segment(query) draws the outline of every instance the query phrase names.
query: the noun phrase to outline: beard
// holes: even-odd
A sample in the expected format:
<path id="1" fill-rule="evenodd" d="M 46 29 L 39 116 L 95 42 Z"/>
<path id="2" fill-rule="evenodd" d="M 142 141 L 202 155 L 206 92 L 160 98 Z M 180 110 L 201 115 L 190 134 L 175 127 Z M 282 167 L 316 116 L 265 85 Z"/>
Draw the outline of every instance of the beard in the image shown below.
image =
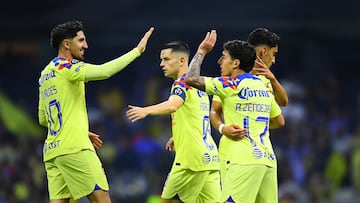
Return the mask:
<path id="1" fill-rule="evenodd" d="M 84 55 L 76 55 L 72 54 L 72 58 L 80 61 L 84 61 L 85 58 Z"/>

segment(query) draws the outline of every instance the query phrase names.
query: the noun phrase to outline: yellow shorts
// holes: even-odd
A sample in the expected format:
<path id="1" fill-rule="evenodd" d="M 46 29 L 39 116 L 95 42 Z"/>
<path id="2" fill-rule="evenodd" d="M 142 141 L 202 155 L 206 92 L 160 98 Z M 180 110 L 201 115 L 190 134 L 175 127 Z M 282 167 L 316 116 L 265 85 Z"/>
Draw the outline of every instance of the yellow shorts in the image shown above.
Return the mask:
<path id="1" fill-rule="evenodd" d="M 79 199 L 90 194 L 95 188 L 100 189 L 107 191 L 109 188 L 106 176 L 100 160 L 95 152 L 90 150 L 83 150 L 77 153 L 64 155 L 56 157 L 50 160 L 45 162 L 45 166 L 47 174 L 49 194 L 50 200 L 62 199 L 71 197 L 75 200 Z"/>
<path id="2" fill-rule="evenodd" d="M 179 199 L 183 202 L 204 203 L 214 203 L 219 202 L 221 193 L 220 182 L 220 176 L 219 171 L 192 171 L 188 169 L 180 169 L 174 166 L 170 172 L 165 183 L 161 197 L 164 199 Z"/>
<path id="3" fill-rule="evenodd" d="M 221 186 L 223 185 L 225 180 L 227 169 L 227 165 L 228 165 L 226 160 L 221 160 L 220 158 L 220 164 L 219 162 L 220 170 L 220 175 L 221 179 L 220 177 L 221 182 Z"/>
<path id="4" fill-rule="evenodd" d="M 278 194 L 277 173 L 277 169 L 269 167 L 265 165 L 251 165 L 229 164 L 227 169 L 226 174 L 225 180 L 222 186 L 222 191 L 221 198 L 222 202 L 228 201 L 229 202 L 254 203 L 278 203 Z"/>

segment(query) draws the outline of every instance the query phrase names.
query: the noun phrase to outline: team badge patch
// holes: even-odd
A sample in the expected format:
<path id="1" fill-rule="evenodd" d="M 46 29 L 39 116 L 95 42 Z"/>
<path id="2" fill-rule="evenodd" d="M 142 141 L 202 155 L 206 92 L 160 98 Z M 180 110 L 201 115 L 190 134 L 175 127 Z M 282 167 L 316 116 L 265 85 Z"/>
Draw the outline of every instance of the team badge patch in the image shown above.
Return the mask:
<path id="1" fill-rule="evenodd" d="M 76 64 L 80 62 L 80 61 L 76 59 L 72 59 L 71 62 L 71 64 Z"/>

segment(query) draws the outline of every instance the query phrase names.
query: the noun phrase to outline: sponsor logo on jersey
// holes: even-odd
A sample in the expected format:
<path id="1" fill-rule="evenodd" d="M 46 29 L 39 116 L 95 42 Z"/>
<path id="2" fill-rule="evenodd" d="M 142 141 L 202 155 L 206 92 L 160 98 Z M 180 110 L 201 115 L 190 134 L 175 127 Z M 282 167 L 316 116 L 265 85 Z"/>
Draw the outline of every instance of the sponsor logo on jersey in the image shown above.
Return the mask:
<path id="1" fill-rule="evenodd" d="M 39 80 L 39 85 L 40 87 L 43 83 L 43 82 L 55 77 L 56 77 L 55 71 L 50 71 L 52 72 L 42 75 L 41 76 Z"/>
<path id="2" fill-rule="evenodd" d="M 243 87 L 242 89 L 241 87 L 239 94 L 238 93 L 239 98 L 246 100 L 248 100 L 248 98 L 255 97 L 270 97 L 270 91 L 268 90 L 261 90 L 251 89 L 248 87 Z"/>
<path id="3" fill-rule="evenodd" d="M 211 157 L 209 153 L 204 153 L 203 157 L 202 158 L 203 163 L 206 164 L 210 163 L 211 159 Z"/>

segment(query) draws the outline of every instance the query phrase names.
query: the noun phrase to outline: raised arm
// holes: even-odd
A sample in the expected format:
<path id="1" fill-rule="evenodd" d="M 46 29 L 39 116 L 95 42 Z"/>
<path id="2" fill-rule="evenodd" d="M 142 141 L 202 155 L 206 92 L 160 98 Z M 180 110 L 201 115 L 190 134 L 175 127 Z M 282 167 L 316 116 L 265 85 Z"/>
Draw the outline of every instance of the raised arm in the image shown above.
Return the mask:
<path id="1" fill-rule="evenodd" d="M 86 72 L 85 79 L 86 81 L 101 80 L 109 78 L 115 74 L 119 72 L 124 69 L 127 65 L 133 61 L 138 57 L 145 51 L 148 40 L 155 28 L 151 27 L 144 35 L 138 44 L 134 49 L 123 55 L 115 59 L 105 63 L 101 65 L 97 65 L 87 64 L 88 68 Z"/>
<path id="2" fill-rule="evenodd" d="M 288 104 L 288 98 L 287 93 L 285 89 L 281 84 L 276 78 L 274 74 L 271 71 L 259 57 L 258 56 L 255 62 L 255 66 L 253 69 L 254 74 L 263 75 L 268 79 L 269 79 L 273 88 L 275 99 L 279 106 L 287 106 Z"/>
<path id="3" fill-rule="evenodd" d="M 204 78 L 200 76 L 200 70 L 202 62 L 203 61 L 206 54 L 210 52 L 213 48 L 216 42 L 217 36 L 216 30 L 211 30 L 211 32 L 207 32 L 207 33 L 204 39 L 199 46 L 197 52 L 194 56 L 190 63 L 187 75 L 185 78 L 185 82 L 189 85 L 194 87 L 200 90 L 205 91 L 205 87 Z"/>

